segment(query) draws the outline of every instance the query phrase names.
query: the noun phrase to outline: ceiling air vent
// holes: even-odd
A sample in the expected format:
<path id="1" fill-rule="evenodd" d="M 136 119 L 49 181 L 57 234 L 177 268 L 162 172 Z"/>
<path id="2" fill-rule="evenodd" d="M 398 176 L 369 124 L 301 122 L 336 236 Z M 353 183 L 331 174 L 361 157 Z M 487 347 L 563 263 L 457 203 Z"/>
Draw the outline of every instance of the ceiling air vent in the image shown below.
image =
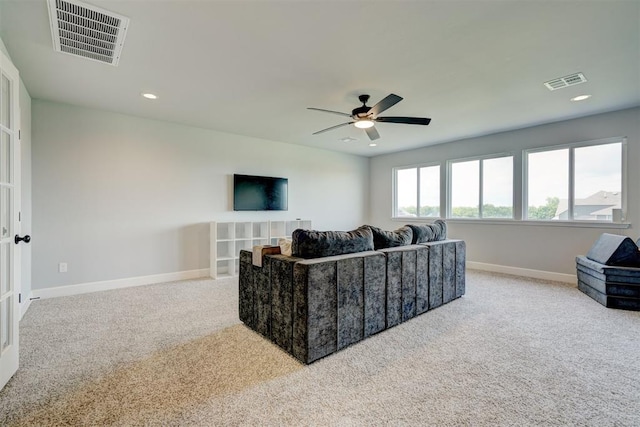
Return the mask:
<path id="1" fill-rule="evenodd" d="M 587 80 L 582 73 L 575 73 L 570 75 L 545 82 L 544 84 L 548 89 L 552 91 L 563 88 L 586 82 Z"/>
<path id="2" fill-rule="evenodd" d="M 62 0 L 48 0 L 50 22 L 55 50 L 61 52 L 117 66 L 121 53 L 129 22 L 128 18 L 96 7 L 76 1 Z"/>

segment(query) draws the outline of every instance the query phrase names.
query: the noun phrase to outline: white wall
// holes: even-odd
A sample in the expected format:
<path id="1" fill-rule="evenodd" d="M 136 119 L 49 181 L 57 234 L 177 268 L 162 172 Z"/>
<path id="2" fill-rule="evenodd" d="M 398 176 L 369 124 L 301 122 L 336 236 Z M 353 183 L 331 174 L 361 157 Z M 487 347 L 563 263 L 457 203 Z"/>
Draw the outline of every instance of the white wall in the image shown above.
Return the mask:
<path id="1" fill-rule="evenodd" d="M 59 286 L 209 268 L 209 240 L 208 221 L 310 218 L 315 229 L 352 229 L 368 220 L 368 158 L 235 135 L 39 100 L 32 103 L 33 119 L 33 290 Z M 289 181 L 289 212 L 232 212 L 231 179 L 233 173 L 288 177 Z M 68 273 L 58 273 L 58 262 L 68 262 Z"/>
<path id="2" fill-rule="evenodd" d="M 374 225 L 389 229 L 396 228 L 407 222 L 391 220 L 392 202 L 392 167 L 442 161 L 494 153 L 511 152 L 516 156 L 517 174 L 521 169 L 522 150 L 532 148 L 621 136 L 628 136 L 628 201 L 627 218 L 633 226 L 629 229 L 581 228 L 518 224 L 508 225 L 449 221 L 449 236 L 467 241 L 468 261 L 566 274 L 575 274 L 575 256 L 586 253 L 600 234 L 604 232 L 630 235 L 635 241 L 640 235 L 638 228 L 640 221 L 640 167 L 640 108 L 635 108 L 486 136 L 376 157 L 371 160 L 371 220 Z"/>

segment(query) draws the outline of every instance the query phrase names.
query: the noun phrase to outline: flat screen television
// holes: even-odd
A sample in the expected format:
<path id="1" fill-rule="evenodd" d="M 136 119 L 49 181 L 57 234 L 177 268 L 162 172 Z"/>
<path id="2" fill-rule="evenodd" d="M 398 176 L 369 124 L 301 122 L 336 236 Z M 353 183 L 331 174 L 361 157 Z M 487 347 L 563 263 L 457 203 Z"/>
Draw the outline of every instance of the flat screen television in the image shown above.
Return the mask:
<path id="1" fill-rule="evenodd" d="M 288 210 L 288 179 L 284 178 L 244 175 L 234 174 L 234 182 L 233 186 L 234 196 L 233 203 L 234 207 L 234 211 L 265 211 L 269 210 L 284 211 Z"/>

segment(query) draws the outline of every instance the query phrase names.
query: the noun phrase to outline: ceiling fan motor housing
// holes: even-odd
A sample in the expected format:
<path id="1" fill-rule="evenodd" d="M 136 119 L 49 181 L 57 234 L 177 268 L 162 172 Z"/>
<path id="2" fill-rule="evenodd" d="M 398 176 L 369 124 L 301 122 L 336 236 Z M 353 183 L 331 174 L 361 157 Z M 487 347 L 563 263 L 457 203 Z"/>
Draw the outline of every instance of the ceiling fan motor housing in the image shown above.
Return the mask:
<path id="1" fill-rule="evenodd" d="M 367 116 L 368 112 L 371 108 L 372 107 L 362 106 L 352 110 L 352 117 L 356 119 L 359 118 L 363 118 Z"/>
<path id="2" fill-rule="evenodd" d="M 352 116 L 354 119 L 363 118 L 367 116 L 367 114 L 371 108 L 371 107 L 366 106 L 366 102 L 367 102 L 370 96 L 368 95 L 359 95 L 359 100 L 364 104 L 360 107 L 356 108 L 352 110 Z"/>

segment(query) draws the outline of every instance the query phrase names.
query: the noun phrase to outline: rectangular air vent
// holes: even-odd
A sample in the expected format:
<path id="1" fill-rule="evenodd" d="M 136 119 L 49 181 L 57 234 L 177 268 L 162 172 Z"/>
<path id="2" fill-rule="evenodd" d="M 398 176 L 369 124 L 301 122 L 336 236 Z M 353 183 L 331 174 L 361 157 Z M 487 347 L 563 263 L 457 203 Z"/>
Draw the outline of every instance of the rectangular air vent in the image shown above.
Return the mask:
<path id="1" fill-rule="evenodd" d="M 96 7 L 73 0 L 48 0 L 50 22 L 54 47 L 56 51 L 65 53 L 117 66 L 121 53 L 129 22 L 128 18 Z"/>
<path id="2" fill-rule="evenodd" d="M 548 89 L 552 91 L 563 88 L 586 82 L 587 80 L 582 73 L 575 73 L 570 75 L 545 82 L 544 84 Z"/>

